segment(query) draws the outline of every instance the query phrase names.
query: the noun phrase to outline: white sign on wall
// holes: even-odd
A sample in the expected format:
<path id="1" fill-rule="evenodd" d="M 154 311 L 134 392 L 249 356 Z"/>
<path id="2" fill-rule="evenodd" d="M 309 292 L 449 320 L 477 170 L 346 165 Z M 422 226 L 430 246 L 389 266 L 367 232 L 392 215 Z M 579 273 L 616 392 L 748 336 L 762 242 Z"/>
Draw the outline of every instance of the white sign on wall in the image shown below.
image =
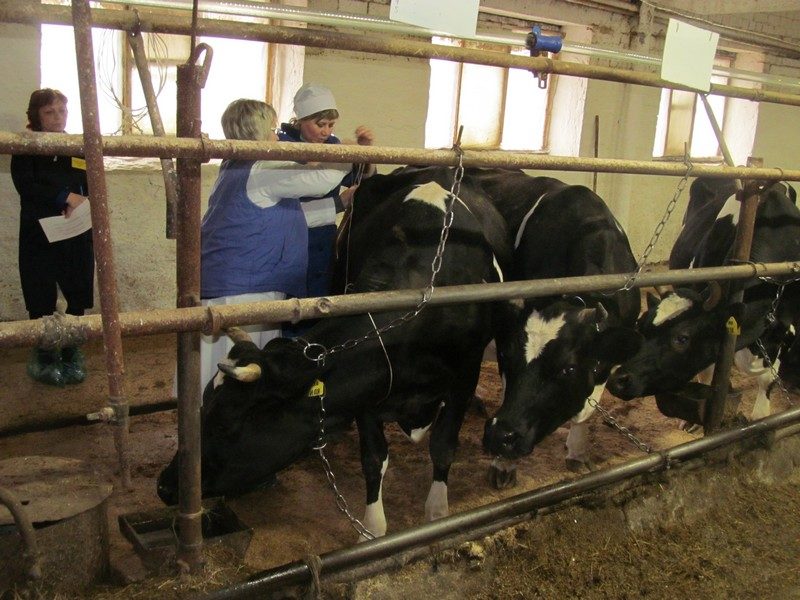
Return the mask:
<path id="1" fill-rule="evenodd" d="M 438 32 L 468 37 L 475 35 L 478 14 L 479 0 L 391 0 L 389 19 L 422 27 Z"/>
<path id="2" fill-rule="evenodd" d="M 717 33 L 711 32 L 670 18 L 663 53 L 661 69 L 661 78 L 667 81 L 688 86 L 699 91 L 709 92 L 710 88 L 712 70 L 719 37 Z"/>

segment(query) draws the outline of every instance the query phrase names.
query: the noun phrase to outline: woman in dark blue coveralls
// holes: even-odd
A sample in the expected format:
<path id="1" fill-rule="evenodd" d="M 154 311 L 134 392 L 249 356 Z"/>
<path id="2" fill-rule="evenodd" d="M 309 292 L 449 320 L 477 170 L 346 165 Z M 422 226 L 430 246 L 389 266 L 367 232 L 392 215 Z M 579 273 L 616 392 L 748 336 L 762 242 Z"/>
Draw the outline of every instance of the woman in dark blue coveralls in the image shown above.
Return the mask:
<path id="1" fill-rule="evenodd" d="M 330 295 L 336 233 L 336 217 L 350 205 L 355 187 L 363 177 L 371 175 L 375 168 L 368 165 L 355 165 L 353 170 L 333 189 L 323 197 L 301 197 L 300 201 L 308 227 L 308 251 L 309 256 L 306 298 Z M 302 86 L 294 96 L 294 106 L 295 118 L 281 125 L 281 130 L 278 135 L 280 141 L 339 144 L 340 140 L 332 133 L 339 115 L 334 97 L 328 88 L 318 84 L 310 83 Z M 374 140 L 373 132 L 368 127 L 360 126 L 355 130 L 356 142 L 360 145 L 371 145 Z M 287 335 L 298 335 L 311 324 L 304 320 L 292 331 L 287 331 Z M 340 187 L 348 188 L 340 193 Z"/>
<path id="2" fill-rule="evenodd" d="M 88 189 L 85 162 L 82 157 L 30 155 L 13 155 L 10 164 L 11 176 L 21 202 L 19 245 L 19 271 L 25 304 L 31 320 L 51 315 L 56 311 L 57 293 L 59 287 L 67 303 L 66 314 L 80 316 L 93 305 L 94 255 L 91 229 L 74 237 L 50 243 L 38 220 L 45 217 L 62 216 L 69 218 L 74 210 L 87 199 Z M 84 356 L 76 346 L 59 349 L 35 348 L 27 369 L 28 375 L 43 383 L 60 386 L 69 383 L 81 383 L 86 377 Z M 64 133 L 67 117 L 67 98 L 58 90 L 47 88 L 32 92 L 27 110 L 28 128 L 36 132 Z"/>

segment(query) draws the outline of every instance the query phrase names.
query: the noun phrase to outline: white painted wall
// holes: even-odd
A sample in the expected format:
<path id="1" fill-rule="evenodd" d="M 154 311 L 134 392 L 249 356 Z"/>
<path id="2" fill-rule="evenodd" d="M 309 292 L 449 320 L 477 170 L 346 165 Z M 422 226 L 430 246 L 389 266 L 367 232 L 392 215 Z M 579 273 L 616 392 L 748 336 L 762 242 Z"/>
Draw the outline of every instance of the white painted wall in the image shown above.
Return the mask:
<path id="1" fill-rule="evenodd" d="M 427 61 L 306 48 L 303 80 L 327 84 L 335 93 L 341 114 L 336 133 L 343 138 L 350 137 L 356 125 L 366 124 L 375 131 L 377 145 L 422 148 L 428 97 L 429 67 Z M 126 310 L 173 307 L 175 291 L 175 242 L 165 239 L 163 182 L 155 160 L 151 169 L 109 168 L 107 174 L 112 232 L 121 309 Z M 558 94 L 572 87 L 586 96 L 582 113 L 564 100 L 556 105 L 557 126 L 567 128 L 574 134 L 581 157 L 593 157 L 595 114 L 599 117 L 599 157 L 641 160 L 650 160 L 660 89 L 563 77 Z M 681 178 L 600 173 L 597 178 L 597 188 L 627 230 L 636 254 L 642 253 Z M 37 27 L 0 25 L 0 50 L 5 58 L 0 65 L 0 131 L 21 131 L 26 123 L 24 113 L 30 91 L 39 87 Z M 0 159 L 0 320 L 25 319 L 17 270 L 18 198 L 9 178 L 7 155 Z M 766 166 L 800 169 L 800 139 L 795 130 L 800 108 L 762 103 L 756 118 L 754 155 L 763 157 Z M 509 0 L 484 0 L 483 4 L 505 9 L 537 8 L 559 15 L 577 36 L 582 27 L 594 37 L 588 42 L 624 50 L 629 44 L 628 20 L 615 13 L 603 20 L 597 8 L 575 10 L 575 5 L 558 0 L 543 2 L 513 2 Z M 308 3 L 317 8 L 386 15 L 389 0 L 362 2 L 358 0 L 319 0 Z M 678 203 L 659 243 L 650 256 L 650 261 L 665 260 L 678 230 L 688 193 L 688 188 Z M 593 174 L 580 172 L 538 172 L 591 187 Z M 770 66 L 796 78 L 800 72 L 800 63 L 782 58 Z M 206 199 L 217 172 L 216 164 L 203 165 L 203 195 Z M 552 147 L 555 154 L 570 154 L 570 144 Z M 393 169 L 395 165 L 381 165 L 382 173 Z M 589 19 L 580 25 L 581 14 Z"/>

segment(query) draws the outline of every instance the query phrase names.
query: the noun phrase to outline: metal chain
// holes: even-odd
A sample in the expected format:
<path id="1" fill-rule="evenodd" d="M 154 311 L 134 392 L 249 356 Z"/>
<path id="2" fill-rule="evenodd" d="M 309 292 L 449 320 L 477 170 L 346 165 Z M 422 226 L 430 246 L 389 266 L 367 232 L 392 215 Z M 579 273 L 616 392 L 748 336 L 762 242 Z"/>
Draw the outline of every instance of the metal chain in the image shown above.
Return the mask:
<path id="1" fill-rule="evenodd" d="M 628 278 L 623 286 L 618 291 L 627 291 L 633 288 L 636 281 L 646 266 L 648 258 L 658 241 L 663 231 L 673 212 L 679 198 L 684 190 L 693 170 L 693 165 L 690 161 L 688 156 L 684 156 L 684 163 L 687 168 L 686 172 L 676 187 L 675 193 L 668 204 L 660 221 L 657 225 L 640 259 L 637 270 Z"/>
<path id="2" fill-rule="evenodd" d="M 453 147 L 458 157 L 458 163 L 448 197 L 445 201 L 446 207 L 439 241 L 436 252 L 431 264 L 431 277 L 420 301 L 414 309 L 395 319 L 380 328 L 375 327 L 373 322 L 373 329 L 362 336 L 328 348 L 318 343 L 311 343 L 301 338 L 296 338 L 305 344 L 302 352 L 306 358 L 323 368 L 327 357 L 338 352 L 353 348 L 372 338 L 380 339 L 382 334 L 416 317 L 424 308 L 433 296 L 436 278 L 442 266 L 444 249 L 454 218 L 454 206 L 460 192 L 460 186 L 464 175 L 463 152 L 458 144 Z M 324 452 L 326 446 L 324 424 L 325 412 L 323 391 L 320 397 L 320 414 L 319 433 L 317 444 L 313 449 L 318 452 L 328 481 L 334 493 L 336 506 L 347 518 L 355 530 L 368 541 L 376 538 L 350 510 L 346 500 L 338 488 L 333 470 Z"/>
<path id="3" fill-rule="evenodd" d="M 336 506 L 347 518 L 350 522 L 352 527 L 363 537 L 368 540 L 375 539 L 375 535 L 356 517 L 352 513 L 349 508 L 347 501 L 339 490 L 336 481 L 335 475 L 327 458 L 324 452 L 324 448 L 326 447 L 324 421 L 326 412 L 324 405 L 325 393 L 320 394 L 320 408 L 319 433 L 317 445 L 312 448 L 317 451 L 322 461 L 326 477 L 334 493 Z"/>
<path id="4" fill-rule="evenodd" d="M 775 383 L 777 384 L 788 403 L 792 406 L 794 405 L 788 390 L 784 384 L 777 371 L 773 362 L 768 354 L 761 338 L 757 338 L 756 343 L 771 374 Z M 777 321 L 777 309 L 785 289 L 786 283 L 779 283 L 772 281 L 768 281 L 771 283 L 777 283 L 778 289 L 769 311 L 765 318 L 770 325 L 774 325 Z M 778 353 L 776 355 L 776 362 L 779 357 L 781 349 L 779 345 Z M 759 278 L 763 281 L 767 281 L 769 278 Z"/>
<path id="5" fill-rule="evenodd" d="M 600 413 L 604 420 L 615 428 L 624 435 L 640 450 L 646 453 L 652 453 L 652 447 L 638 439 L 627 427 L 620 425 L 618 421 L 592 397 L 587 399 L 588 404 L 594 408 Z"/>
<path id="6" fill-rule="evenodd" d="M 458 165 L 454 173 L 454 179 L 446 201 L 446 208 L 443 218 L 443 223 L 437 248 L 436 253 L 431 263 L 431 277 L 428 285 L 424 291 L 422 298 L 415 308 L 379 328 L 374 328 L 360 337 L 350 339 L 340 344 L 327 348 L 320 344 L 307 342 L 298 338 L 305 343 L 304 354 L 308 359 L 324 366 L 327 357 L 342 351 L 351 349 L 362 343 L 374 338 L 378 338 L 383 334 L 417 317 L 431 299 L 435 289 L 435 280 L 442 266 L 444 251 L 449 232 L 454 220 L 454 206 L 460 192 L 460 186 L 464 176 L 463 153 L 460 148 L 456 148 L 458 156 Z M 312 349 L 319 352 L 315 354 Z"/>

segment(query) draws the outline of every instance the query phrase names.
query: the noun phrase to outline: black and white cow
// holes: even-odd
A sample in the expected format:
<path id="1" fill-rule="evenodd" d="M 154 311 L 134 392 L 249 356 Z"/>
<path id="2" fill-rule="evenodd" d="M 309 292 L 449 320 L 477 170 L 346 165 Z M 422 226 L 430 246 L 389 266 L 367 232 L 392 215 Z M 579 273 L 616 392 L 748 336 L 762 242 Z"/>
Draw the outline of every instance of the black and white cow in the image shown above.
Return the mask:
<path id="1" fill-rule="evenodd" d="M 767 317 L 771 310 L 778 289 L 776 285 L 756 280 L 738 284 L 744 287 L 743 302 L 733 304 L 709 302 L 709 290 L 678 289 L 661 299 L 648 298 L 648 309 L 639 321 L 639 330 L 645 339 L 638 353 L 616 369 L 609 378 L 608 387 L 613 394 L 625 400 L 651 395 L 679 392 L 697 375 L 713 366 L 727 327 L 738 329 L 736 364 L 741 370 L 759 376 L 760 389 L 751 417 L 758 418 L 768 415 L 771 409 L 765 386 L 772 378 L 771 372 L 762 365 L 753 370 L 754 357 L 749 348 L 770 329 Z M 751 252 L 751 261 L 768 263 L 800 260 L 800 212 L 794 204 L 794 190 L 781 183 L 774 183 L 761 188 Z M 728 200 L 695 253 L 692 264 L 697 267 L 724 265 L 732 248 L 739 211 L 739 203 L 734 196 Z M 800 318 L 800 290 L 797 282 L 786 286 L 776 316 L 784 331 Z M 704 404 L 701 397 L 693 409 L 697 422 L 703 422 Z M 700 378 L 710 382 L 710 371 Z"/>
<path id="2" fill-rule="evenodd" d="M 306 454 L 319 441 L 321 405 L 324 401 L 326 430 L 355 420 L 360 440 L 362 466 L 366 484 L 366 512 L 363 523 L 374 535 L 383 535 L 387 527 L 382 502 L 382 481 L 389 462 L 383 423 L 396 422 L 415 442 L 430 432 L 429 452 L 433 465 L 433 482 L 424 507 L 427 520 L 448 515 L 447 481 L 465 411 L 477 384 L 483 352 L 491 338 L 492 303 L 427 306 L 415 317 L 377 335 L 376 331 L 407 313 L 395 311 L 322 319 L 305 334 L 305 340 L 275 339 L 259 350 L 252 342 L 237 342 L 217 376 L 205 390 L 202 423 L 202 496 L 239 495 L 272 480 L 275 474 Z M 340 237 L 339 272 L 347 274 L 352 293 L 424 288 L 429 284 L 449 193 L 430 176 L 418 174 L 376 175 L 362 182 L 355 196 L 349 231 Z M 435 286 L 501 281 L 500 265 L 511 257 L 505 224 L 480 191 L 463 184 L 453 210 L 453 217 Z M 158 494 L 165 503 L 177 501 L 177 455 L 159 477 Z M 324 399 L 310 391 L 318 380 L 324 384 Z M 322 349 L 336 349 L 315 362 Z M 369 335 L 365 342 L 342 345 Z"/>
<path id="3" fill-rule="evenodd" d="M 587 419 L 594 412 L 586 398 L 600 399 L 610 368 L 635 352 L 640 338 L 633 328 L 641 308 L 638 290 L 613 290 L 570 296 L 542 297 L 504 304 L 504 316 L 495 332 L 499 366 L 505 385 L 502 407 L 485 424 L 484 447 L 496 457 L 489 476 L 496 487 L 514 485 L 516 460 L 531 453 L 535 445 L 571 419 L 567 445 L 567 466 L 576 471 L 587 466 Z M 520 171 L 467 169 L 466 180 L 482 187 L 504 217 L 514 237 L 514 260 L 506 279 L 529 280 L 632 272 L 637 268 L 626 235 L 602 199 L 585 186 L 571 185 L 550 177 L 531 177 Z"/>

